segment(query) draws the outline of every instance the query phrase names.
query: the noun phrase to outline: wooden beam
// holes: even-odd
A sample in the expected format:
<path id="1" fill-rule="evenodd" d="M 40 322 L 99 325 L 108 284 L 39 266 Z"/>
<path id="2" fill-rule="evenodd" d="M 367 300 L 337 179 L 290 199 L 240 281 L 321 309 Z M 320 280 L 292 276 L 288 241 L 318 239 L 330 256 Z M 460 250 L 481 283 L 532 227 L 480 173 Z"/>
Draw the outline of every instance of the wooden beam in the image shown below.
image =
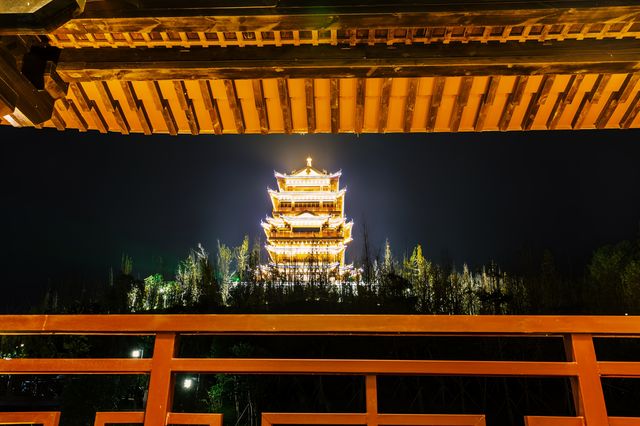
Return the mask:
<path id="1" fill-rule="evenodd" d="M 90 103 L 89 115 L 91 116 L 99 132 L 104 134 L 107 133 L 109 126 L 100 110 L 93 99 Z"/>
<path id="2" fill-rule="evenodd" d="M 564 341 L 565 345 L 565 350 L 568 360 L 576 363 L 578 372 L 577 376 L 570 379 L 572 389 L 572 393 L 574 397 L 576 415 L 584 417 L 587 425 L 604 425 L 608 424 L 606 405 L 603 393 L 601 381 L 592 335 L 588 334 L 566 336 Z"/>
<path id="3" fill-rule="evenodd" d="M 268 117 L 262 84 L 262 80 L 258 79 L 252 79 L 252 87 L 254 99 L 255 106 L 258 114 L 260 124 L 260 128 L 261 134 L 267 134 L 269 129 Z"/>
<path id="4" fill-rule="evenodd" d="M 513 113 L 515 109 L 520 103 L 522 99 L 525 88 L 528 82 L 528 76 L 517 76 L 514 85 L 513 91 L 509 95 L 505 106 L 502 112 L 499 122 L 498 126 L 501 131 L 506 131 L 510 123 Z"/>
<path id="5" fill-rule="evenodd" d="M 65 98 L 60 100 L 60 101 L 66 110 L 73 118 L 76 121 L 78 130 L 85 133 L 88 129 L 87 123 L 78 109 L 73 100 Z"/>
<path id="6" fill-rule="evenodd" d="M 47 61 L 45 66 L 44 75 L 44 87 L 47 92 L 55 99 L 59 99 L 67 95 L 68 88 L 68 84 L 64 82 L 56 72 L 56 64 L 52 61 Z"/>
<path id="7" fill-rule="evenodd" d="M 120 105 L 119 101 L 114 99 L 107 83 L 103 81 L 96 81 L 95 86 L 104 105 L 107 111 L 113 115 L 119 127 L 122 134 L 129 134 L 130 130 L 130 127 L 126 119 L 126 116 Z"/>
<path id="8" fill-rule="evenodd" d="M 388 118 L 388 112 L 390 95 L 391 91 L 392 83 L 393 82 L 391 78 L 387 78 L 383 80 L 381 92 L 378 122 L 378 131 L 383 134 L 386 129 Z"/>
<path id="9" fill-rule="evenodd" d="M 159 332 L 233 334 L 273 334 L 378 335 L 395 335 L 404 333 L 418 335 L 452 334 L 493 336 L 506 335 L 541 335 L 545 337 L 577 333 L 607 334 L 622 337 L 639 336 L 640 316 L 612 316 L 550 315 L 546 316 L 492 315 L 472 316 L 466 315 L 345 315 L 305 314 L 131 314 L 112 314 L 108 315 L 0 315 L 0 333 L 5 334 L 134 334 L 147 335 Z M 518 375 L 518 370 L 512 370 L 513 375 Z"/>
<path id="10" fill-rule="evenodd" d="M 205 107 L 209 114 L 210 118 L 212 122 L 214 134 L 218 135 L 222 133 L 222 128 L 220 115 L 217 103 L 217 101 L 213 95 L 209 81 L 205 80 L 200 80 L 199 85 Z"/>
<path id="11" fill-rule="evenodd" d="M 0 78 L 0 116 L 4 116 L 13 113 L 15 110 L 15 106 L 18 99 L 18 94 L 11 86 L 10 81 L 3 81 Z"/>
<path id="12" fill-rule="evenodd" d="M 5 359 L 0 368 L 1 374 L 63 374 L 67 373 L 88 374 L 96 374 L 108 372 L 116 374 L 144 374 L 149 372 L 151 367 L 150 359 L 112 358 L 108 359 L 102 358 L 86 359 L 70 358 L 16 358 L 7 363 Z M 1 421 L 0 424 L 5 425 Z"/>
<path id="13" fill-rule="evenodd" d="M 633 122 L 640 111 L 640 92 L 638 92 L 620 121 L 622 128 L 629 128 Z"/>
<path id="14" fill-rule="evenodd" d="M 167 127 L 169 134 L 173 135 L 177 135 L 178 126 L 177 125 L 168 101 L 163 97 L 160 87 L 157 81 L 147 81 L 147 84 L 152 101 L 157 110 L 161 113 Z"/>
<path id="15" fill-rule="evenodd" d="M 624 102 L 627 100 L 640 77 L 640 74 L 630 74 L 626 76 L 624 81 L 618 91 L 612 93 L 595 122 L 596 128 L 601 129 L 605 127 L 619 103 Z"/>
<path id="16" fill-rule="evenodd" d="M 234 121 L 238 135 L 244 133 L 245 129 L 244 119 L 242 114 L 242 110 L 240 106 L 240 102 L 237 97 L 237 94 L 233 80 L 224 80 L 224 85 L 226 94 L 230 109 L 231 109 L 234 117 Z"/>
<path id="17" fill-rule="evenodd" d="M 188 2 L 172 2 L 170 6 L 133 6 L 132 2 L 125 0 L 104 0 L 87 2 L 84 13 L 64 26 L 64 30 L 72 32 L 147 32 L 152 31 L 217 32 L 257 31 L 276 28 L 281 31 L 308 30 L 327 30 L 347 28 L 389 28 L 400 27 L 417 28 L 424 27 L 426 22 L 433 27 L 469 25 L 474 26 L 516 26 L 525 24 L 538 25 L 562 23 L 595 23 L 617 21 L 622 17 L 631 22 L 639 20 L 640 6 L 631 1 L 609 1 L 605 6 L 595 0 L 564 2 L 560 0 L 540 2 L 506 1 L 465 1 L 463 5 L 455 2 L 390 2 L 385 5 L 343 1 L 321 9 L 303 3 L 290 7 L 271 4 L 267 6 L 254 4 L 250 7 L 243 7 L 239 4 L 230 4 L 223 8 L 221 1 L 204 8 L 201 1 L 192 7 L 187 6 Z"/>
<path id="18" fill-rule="evenodd" d="M 181 108 L 183 111 L 187 120 L 191 134 L 194 135 L 198 135 L 200 132 L 200 128 L 192 101 L 189 97 L 184 81 L 174 81 L 173 84 L 175 93 Z"/>
<path id="19" fill-rule="evenodd" d="M 131 423 L 144 423 L 144 412 L 128 411 L 113 411 L 111 412 L 96 412 L 95 417 L 94 426 L 106 426 L 110 424 L 114 424 Z"/>
<path id="20" fill-rule="evenodd" d="M 473 77 L 466 76 L 462 78 L 460 84 L 460 88 L 456 97 L 451 117 L 450 124 L 450 131 L 457 132 L 459 128 L 461 118 L 468 101 L 472 84 L 473 82 Z"/>
<path id="21" fill-rule="evenodd" d="M 316 128 L 315 105 L 315 98 L 314 79 L 308 77 L 305 81 L 305 95 L 306 107 L 307 125 L 307 129 L 309 133 L 315 133 Z"/>
<path id="22" fill-rule="evenodd" d="M 228 358 L 173 358 L 171 367 L 174 372 L 228 373 L 273 374 L 366 374 L 375 373 L 389 375 L 442 375 L 459 376 L 474 375 L 507 377 L 512 376 L 563 377 L 576 375 L 576 364 L 571 362 L 535 361 L 477 361 L 455 360 L 373 360 L 363 359 L 349 360 L 323 359 L 289 358 L 285 359 L 269 358 L 248 359 Z M 25 364 L 29 365 L 31 360 L 25 360 Z M 595 423 L 599 426 L 604 424 Z"/>
<path id="23" fill-rule="evenodd" d="M 365 396 L 366 406 L 367 426 L 378 426 L 378 402 L 377 381 L 377 377 L 374 375 L 366 375 L 365 378 Z"/>
<path id="24" fill-rule="evenodd" d="M 144 134 L 149 136 L 154 130 L 143 103 L 136 95 L 132 83 L 127 81 L 121 81 L 120 83 L 128 105 L 130 109 L 131 109 L 135 112 Z"/>
<path id="25" fill-rule="evenodd" d="M 3 116 L 16 113 L 15 118 L 19 117 L 25 121 L 24 125 L 34 125 L 41 124 L 50 119 L 54 108 L 54 99 L 46 89 L 47 78 L 43 78 L 42 87 L 36 87 L 27 75 L 31 73 L 42 75 L 42 71 L 36 66 L 30 66 L 25 59 L 26 55 L 22 56 L 18 54 L 19 58 L 23 63 L 19 69 L 14 52 L 5 48 L 5 44 L 20 43 L 17 36 L 0 40 L 0 112 Z M 34 62 L 38 62 L 42 58 L 37 58 Z"/>
<path id="26" fill-rule="evenodd" d="M 572 121 L 571 126 L 573 128 L 577 128 L 581 127 L 583 122 L 587 115 L 593 103 L 597 103 L 599 100 L 602 92 L 611 78 L 611 74 L 600 74 L 597 78 L 591 90 L 585 93 Z"/>
<path id="27" fill-rule="evenodd" d="M 289 78 L 337 78 L 358 77 L 381 78 L 396 77 L 557 74 L 614 73 L 631 73 L 640 67 L 640 44 L 634 39 L 610 40 L 606 39 L 541 43 L 535 42 L 508 42 L 497 44 L 468 43 L 399 45 L 392 49 L 381 46 L 360 45 L 346 49 L 336 49 L 330 46 L 245 47 L 241 49 L 176 48 L 156 49 L 62 49 L 56 71 L 65 82 L 100 80 L 127 80 Z"/>
<path id="28" fill-rule="evenodd" d="M 413 121 L 414 112 L 416 99 L 417 98 L 418 84 L 419 80 L 416 78 L 411 78 L 408 83 L 407 94 L 405 106 L 404 121 L 403 129 L 406 133 L 410 132 Z"/>
<path id="29" fill-rule="evenodd" d="M 363 128 L 364 124 L 364 115 L 366 84 L 366 80 L 362 78 L 358 78 L 356 82 L 356 93 L 355 124 L 355 133 L 358 134 L 362 133 Z"/>
<path id="30" fill-rule="evenodd" d="M 115 101 L 114 108 L 114 113 L 113 111 L 114 116 L 122 134 L 129 134 L 131 130 L 130 126 L 126 118 L 126 115 L 121 106 L 119 101 Z"/>
<path id="31" fill-rule="evenodd" d="M 60 412 L 46 412 L 42 411 L 20 412 L 13 411 L 11 412 L 0 412 L 0 423 L 5 425 L 8 424 L 38 424 L 44 426 L 59 426 L 60 418 Z"/>
<path id="32" fill-rule="evenodd" d="M 427 114 L 426 125 L 426 131 L 430 132 L 434 131 L 439 108 L 441 101 L 443 93 L 445 81 L 444 77 L 436 77 L 433 82 L 433 88 L 430 102 Z"/>
<path id="33" fill-rule="evenodd" d="M 263 412 L 261 416 L 261 426 L 286 425 L 306 425 L 310 424 L 341 425 L 350 425 L 367 426 L 367 420 L 366 413 L 315 413 L 311 414 L 305 413 L 279 413 Z"/>
<path id="34" fill-rule="evenodd" d="M 89 112 L 90 108 L 89 104 L 90 100 L 86 94 L 86 93 L 82 87 L 79 83 L 73 83 L 69 85 L 71 91 L 76 99 L 78 105 L 83 112 Z"/>
<path id="35" fill-rule="evenodd" d="M 488 111 L 491 107 L 495 99 L 495 97 L 500 80 L 500 76 L 490 76 L 488 79 L 488 87 L 485 93 L 482 97 L 480 103 L 474 123 L 474 131 L 481 131 L 484 129 L 484 125 L 486 117 Z"/>
<path id="36" fill-rule="evenodd" d="M 52 123 L 53 123 L 57 130 L 65 130 L 66 128 L 66 123 L 63 118 L 58 111 L 54 108 L 51 119 Z"/>
<path id="37" fill-rule="evenodd" d="M 540 85 L 540 87 L 531 98 L 521 124 L 522 130 L 530 130 L 541 105 L 545 104 L 546 100 L 555 80 L 555 75 L 544 76 Z"/>
<path id="38" fill-rule="evenodd" d="M 155 340 L 153 356 L 151 360 L 149 385 L 149 389 L 144 420 L 144 426 L 154 426 L 166 424 L 167 413 L 172 411 L 173 395 L 173 386 L 175 382 L 175 378 L 170 369 L 170 364 L 176 352 L 177 340 L 175 333 L 161 333 L 156 336 Z"/>
<path id="39" fill-rule="evenodd" d="M 278 79 L 277 81 L 279 98 L 282 111 L 283 119 L 284 130 L 286 134 L 290 134 L 292 130 L 292 123 L 291 106 L 287 80 L 283 79 Z"/>
<path id="40" fill-rule="evenodd" d="M 206 426 L 222 426 L 223 424 L 222 418 L 224 414 L 214 413 L 201 413 L 167 412 L 167 420 L 166 424 L 171 425 L 192 425 L 196 424 Z"/>
<path id="41" fill-rule="evenodd" d="M 339 113 L 340 115 L 339 106 L 339 80 L 334 78 L 330 79 L 330 98 L 331 120 L 331 132 L 335 134 L 339 132 L 340 124 L 340 120 Z"/>
<path id="42" fill-rule="evenodd" d="M 571 76 L 564 91 L 559 95 L 547 121 L 547 127 L 550 129 L 555 129 L 567 105 L 572 103 L 584 79 L 584 75 L 582 74 Z"/>
<path id="43" fill-rule="evenodd" d="M 101 133 L 107 133 L 109 126 L 100 110 L 94 100 L 90 99 L 86 92 L 82 86 L 82 83 L 70 83 L 70 88 L 76 100 L 80 110 L 90 117 L 94 124 L 96 129 Z"/>
<path id="44" fill-rule="evenodd" d="M 62 25 L 78 14 L 84 9 L 85 0 L 41 0 L 37 1 L 0 2 L 0 35 L 7 34 L 31 34 L 38 35 L 50 32 Z"/>

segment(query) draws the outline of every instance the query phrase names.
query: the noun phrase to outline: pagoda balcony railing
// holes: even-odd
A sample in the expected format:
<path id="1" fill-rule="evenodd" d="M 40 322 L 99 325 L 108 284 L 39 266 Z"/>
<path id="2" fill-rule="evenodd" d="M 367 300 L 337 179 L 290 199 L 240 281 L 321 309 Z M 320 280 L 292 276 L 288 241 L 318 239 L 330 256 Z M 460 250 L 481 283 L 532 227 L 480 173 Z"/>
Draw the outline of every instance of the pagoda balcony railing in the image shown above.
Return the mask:
<path id="1" fill-rule="evenodd" d="M 330 242 L 331 240 L 335 240 L 335 242 L 342 242 L 344 239 L 344 234 L 342 231 L 338 232 L 332 231 L 308 232 L 298 232 L 293 231 L 289 232 L 270 232 L 269 235 L 270 238 L 278 238 L 295 240 L 302 239 L 311 239 Z"/>
<path id="2" fill-rule="evenodd" d="M 485 414 L 395 414 L 380 412 L 378 404 L 378 376 L 410 376 L 551 377 L 570 380 L 576 417 L 525 417 L 526 426 L 560 426 L 564 425 L 609 426 L 640 425 L 640 417 L 608 417 L 601 378 L 640 378 L 640 362 L 598 360 L 593 338 L 640 338 L 640 317 L 580 316 L 454 316 L 356 315 L 26 315 L 21 316 L 0 316 L 0 335 L 51 335 L 55 334 L 96 335 L 150 335 L 155 338 L 152 358 L 26 358 L 0 359 L 0 374 L 17 375 L 113 374 L 118 375 L 149 374 L 148 395 L 144 412 L 96 412 L 95 425 L 138 423 L 148 426 L 188 424 L 222 425 L 222 415 L 215 413 L 185 413 L 173 411 L 172 398 L 176 374 L 183 373 L 337 375 L 362 376 L 365 383 L 365 411 L 352 413 L 261 413 L 262 426 L 295 424 L 352 425 L 486 425 Z M 232 358 L 184 358 L 175 350 L 180 335 L 202 334 L 241 335 L 386 336 L 524 337 L 563 338 L 566 360 L 558 361 L 356 359 Z M 0 424 L 17 424 L 36 423 L 45 426 L 55 426 L 59 422 L 60 412 L 0 412 Z"/>
<path id="3" fill-rule="evenodd" d="M 335 207 L 312 207 L 295 206 L 291 207 L 284 207 L 280 208 L 279 213 L 285 215 L 289 212 L 302 212 L 311 211 L 315 213 L 325 213 L 331 214 L 340 215 L 341 213 L 340 209 Z"/>

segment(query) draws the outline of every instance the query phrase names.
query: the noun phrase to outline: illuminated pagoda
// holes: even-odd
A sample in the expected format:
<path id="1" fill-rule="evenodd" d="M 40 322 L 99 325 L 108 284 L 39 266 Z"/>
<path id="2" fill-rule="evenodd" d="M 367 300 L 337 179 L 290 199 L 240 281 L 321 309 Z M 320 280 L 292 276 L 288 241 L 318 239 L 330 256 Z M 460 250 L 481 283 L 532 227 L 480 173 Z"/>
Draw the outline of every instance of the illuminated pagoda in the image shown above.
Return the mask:
<path id="1" fill-rule="evenodd" d="M 344 212 L 346 188 L 340 188 L 339 183 L 341 172 L 330 173 L 313 167 L 311 158 L 307 158 L 305 167 L 287 174 L 275 172 L 278 190 L 267 189 L 273 206 L 272 216 L 261 223 L 267 238 L 266 249 L 270 258 L 270 265 L 265 270 L 276 271 L 287 279 L 312 280 L 316 274 L 322 274 L 332 280 L 344 278 L 353 272 L 353 266 L 345 264 L 345 252 L 351 237 L 353 222 L 347 221 Z"/>

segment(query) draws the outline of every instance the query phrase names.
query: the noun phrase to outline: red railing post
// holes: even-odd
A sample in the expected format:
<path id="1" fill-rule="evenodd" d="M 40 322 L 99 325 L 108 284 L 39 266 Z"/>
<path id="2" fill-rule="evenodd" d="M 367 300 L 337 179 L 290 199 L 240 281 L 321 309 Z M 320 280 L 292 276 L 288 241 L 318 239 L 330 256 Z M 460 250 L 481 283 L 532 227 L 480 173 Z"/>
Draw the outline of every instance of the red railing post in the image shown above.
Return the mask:
<path id="1" fill-rule="evenodd" d="M 565 345 L 568 361 L 576 362 L 578 373 L 577 377 L 570 378 L 576 411 L 576 415 L 583 416 L 587 426 L 602 426 L 608 424 L 608 417 L 602 388 L 601 379 L 596 357 L 592 336 L 591 334 L 572 334 L 565 337 Z"/>
<path id="2" fill-rule="evenodd" d="M 171 411 L 173 392 L 173 376 L 171 370 L 171 362 L 175 352 L 176 342 L 176 333 L 158 333 L 155 338 L 154 349 L 151 368 L 147 401 L 145 409 L 144 426 L 165 426 L 167 419 L 167 413 Z"/>
<path id="3" fill-rule="evenodd" d="M 366 375 L 365 378 L 365 387 L 367 419 L 367 426 L 378 426 L 378 412 L 377 389 L 377 377 L 374 375 Z"/>

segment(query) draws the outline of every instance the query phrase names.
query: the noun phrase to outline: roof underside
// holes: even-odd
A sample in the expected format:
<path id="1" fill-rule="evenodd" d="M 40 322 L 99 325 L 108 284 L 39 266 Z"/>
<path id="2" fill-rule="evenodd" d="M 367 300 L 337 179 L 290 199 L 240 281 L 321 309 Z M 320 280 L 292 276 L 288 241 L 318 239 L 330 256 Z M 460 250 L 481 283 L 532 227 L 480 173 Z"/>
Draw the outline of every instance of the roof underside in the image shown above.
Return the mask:
<path id="1" fill-rule="evenodd" d="M 77 8 L 76 16 L 56 29 L 41 28 L 31 20 L 22 20 L 22 27 L 0 26 L 0 113 L 0 124 L 143 134 L 362 133 L 619 128 L 640 128 L 640 6 L 634 1 L 556 1 L 540 2 L 471 0 L 461 5 L 430 1 L 358 2 L 337 1 L 312 7 L 285 1 L 269 4 L 262 1 L 216 2 L 216 8 L 200 0 L 182 2 L 98 0 Z M 52 0 L 53 5 L 59 3 L 69 10 L 70 1 Z"/>
<path id="2" fill-rule="evenodd" d="M 429 77 L 376 79 L 292 79 L 285 82 L 289 94 L 283 102 L 278 95 L 279 81 L 274 79 L 213 81 L 203 80 L 190 81 L 168 80 L 156 83 L 107 81 L 74 83 L 66 98 L 55 103 L 54 117 L 43 126 L 70 129 L 141 133 L 200 134 L 285 133 L 354 133 L 557 129 L 639 127 L 638 100 L 639 93 L 638 74 L 623 74 L 605 74 L 534 76 Z M 211 88 L 223 88 L 225 83 L 232 85 L 235 91 L 218 90 L 211 97 Z M 252 91 L 255 85 L 264 88 L 261 93 Z M 308 93 L 304 88 L 308 83 L 313 87 Z M 336 108 L 330 107 L 335 96 Z"/>

